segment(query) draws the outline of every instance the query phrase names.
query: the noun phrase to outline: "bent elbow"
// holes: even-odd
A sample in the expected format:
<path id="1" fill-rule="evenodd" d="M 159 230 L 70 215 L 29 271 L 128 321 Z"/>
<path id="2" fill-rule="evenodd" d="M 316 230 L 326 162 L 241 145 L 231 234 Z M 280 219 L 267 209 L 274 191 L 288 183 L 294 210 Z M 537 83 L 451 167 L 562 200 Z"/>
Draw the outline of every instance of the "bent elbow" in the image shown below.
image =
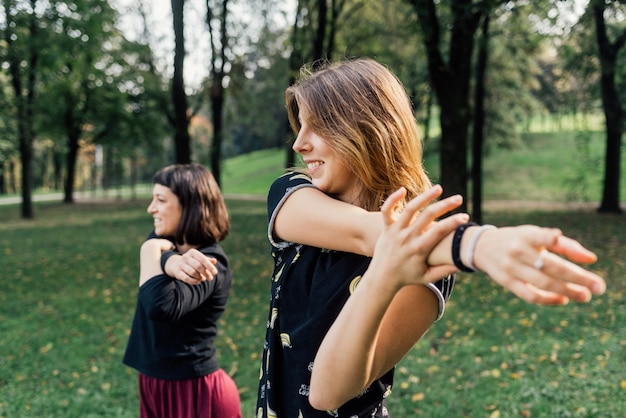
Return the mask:
<path id="1" fill-rule="evenodd" d="M 320 391 L 311 391 L 309 395 L 309 402 L 312 407 L 317 410 L 324 411 L 330 411 L 338 409 L 343 403 L 338 402 L 337 400 L 333 400 L 332 398 L 320 393 Z"/>
<path id="2" fill-rule="evenodd" d="M 333 411 L 339 408 L 352 398 L 350 394 L 331 384 L 322 384 L 312 379 L 308 397 L 310 405 L 316 410 L 325 411 Z"/>

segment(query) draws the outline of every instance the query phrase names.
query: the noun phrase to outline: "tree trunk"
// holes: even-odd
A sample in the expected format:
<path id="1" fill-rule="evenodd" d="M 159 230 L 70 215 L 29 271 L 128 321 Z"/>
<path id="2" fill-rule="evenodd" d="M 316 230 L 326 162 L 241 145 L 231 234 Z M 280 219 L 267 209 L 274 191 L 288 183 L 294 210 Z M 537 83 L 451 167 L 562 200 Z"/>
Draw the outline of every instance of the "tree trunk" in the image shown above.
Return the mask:
<path id="1" fill-rule="evenodd" d="M 313 54 L 312 58 L 314 62 L 324 58 L 325 52 L 325 44 L 327 25 L 327 12 L 328 10 L 326 0 L 317 0 L 317 10 L 318 14 L 317 19 L 317 25 L 315 37 L 313 41 Z"/>
<path id="2" fill-rule="evenodd" d="M 596 24 L 596 31 L 601 69 L 601 95 L 605 115 L 606 137 L 605 170 L 603 186 L 602 200 L 598 212 L 621 213 L 620 200 L 620 187 L 621 143 L 625 118 L 625 112 L 621 105 L 619 95 L 615 83 L 615 77 L 617 57 L 626 40 L 626 31 L 622 33 L 612 45 L 609 41 L 603 16 L 606 5 L 603 1 L 594 1 L 590 3 L 593 10 L 594 19 Z"/>
<path id="3" fill-rule="evenodd" d="M 17 117 L 17 132 L 22 170 L 21 179 L 21 193 L 22 197 L 21 214 L 23 219 L 34 219 L 32 196 L 32 162 L 34 133 L 33 128 L 36 75 L 39 58 L 36 45 L 38 31 L 36 15 L 32 12 L 29 23 L 29 42 L 25 57 L 20 57 L 20 52 L 14 44 L 14 39 L 8 23 L 5 30 L 6 54 L 9 65 L 10 79 L 16 101 Z M 5 2 L 5 20 L 12 24 L 8 6 Z M 23 79 L 21 67 L 23 61 L 28 63 L 25 71 L 26 75 Z M 34 0 L 31 0 L 31 5 L 34 9 Z"/>
<path id="4" fill-rule="evenodd" d="M 303 32 L 300 27 L 299 23 L 302 18 L 302 6 L 301 1 L 298 1 L 296 13 L 292 30 L 292 50 L 289 59 L 289 76 L 288 85 L 290 86 L 295 83 L 300 68 L 303 64 L 304 58 L 303 46 L 304 40 Z M 291 168 L 295 166 L 296 159 L 294 150 L 292 148 L 294 140 L 293 133 L 286 114 L 285 115 L 285 123 L 286 133 L 285 138 L 288 138 L 284 143 L 286 156 L 285 163 L 285 168 Z"/>
<path id="5" fill-rule="evenodd" d="M 6 168 L 6 161 L 0 161 L 0 195 L 6 194 L 6 174 L 5 176 Z"/>
<path id="6" fill-rule="evenodd" d="M 211 91 L 212 119 L 214 132 L 210 158 L 211 164 L 211 171 L 219 187 L 221 187 L 221 152 L 223 140 L 223 114 L 224 92 L 222 84 L 222 76 L 218 80 L 213 81 L 214 85 Z"/>
<path id="7" fill-rule="evenodd" d="M 73 195 L 75 174 L 76 170 L 76 164 L 79 147 L 79 143 L 80 131 L 70 126 L 67 127 L 68 137 L 68 151 L 66 159 L 66 177 L 64 187 L 64 198 L 63 203 L 70 204 L 74 203 Z"/>
<path id="8" fill-rule="evenodd" d="M 209 1 L 207 0 L 207 17 L 206 19 L 209 30 L 211 47 L 211 67 L 212 83 L 210 91 L 210 95 L 213 129 L 213 141 L 210 153 L 211 171 L 218 185 L 221 186 L 221 159 L 223 139 L 223 112 L 225 96 L 225 89 L 223 85 L 223 81 L 225 76 L 225 70 L 228 57 L 226 53 L 228 46 L 227 17 L 228 15 L 228 0 L 222 0 L 219 16 L 219 21 L 220 25 L 219 30 L 220 35 L 219 44 L 219 51 L 214 37 L 213 24 L 213 18 L 215 14 Z"/>
<path id="9" fill-rule="evenodd" d="M 476 76 L 473 132 L 472 149 L 472 217 L 475 222 L 482 223 L 483 219 L 482 208 L 483 197 L 482 193 L 483 179 L 482 173 L 483 161 L 484 128 L 485 120 L 484 104 L 485 94 L 485 79 L 488 56 L 489 26 L 489 15 L 486 13 L 483 20 L 481 41 L 479 47 L 476 70 Z"/>
<path id="10" fill-rule="evenodd" d="M 175 159 L 177 163 L 182 164 L 190 163 L 191 159 L 190 136 L 188 131 L 189 121 L 187 114 L 188 107 L 186 94 L 184 88 L 184 79 L 183 75 L 185 52 L 184 29 L 184 18 L 183 14 L 185 0 L 171 0 L 172 13 L 173 17 L 173 24 L 175 36 L 174 71 L 172 83 L 172 97 L 174 108 L 174 129 Z"/>
<path id="11" fill-rule="evenodd" d="M 27 219 L 34 219 L 34 214 L 32 200 L 32 140 L 27 133 L 20 133 L 20 152 L 22 169 L 21 184 L 21 195 L 22 199 L 21 214 L 22 218 Z M 24 123 L 20 121 L 19 124 Z"/>
<path id="12" fill-rule="evenodd" d="M 471 74 L 471 61 L 474 42 L 474 36 L 482 11 L 469 0 L 456 0 L 451 3 L 453 20 L 448 63 L 445 62 L 440 51 L 440 29 L 434 0 L 410 0 L 417 12 L 427 54 L 429 75 L 441 109 L 440 182 L 444 190 L 444 196 L 456 194 L 467 195 L 467 178 L 468 174 L 467 153 L 467 146 L 470 117 L 469 90 Z M 464 202 L 458 211 L 466 211 L 468 203 Z M 476 7 L 477 11 L 473 11 L 472 7 Z"/>

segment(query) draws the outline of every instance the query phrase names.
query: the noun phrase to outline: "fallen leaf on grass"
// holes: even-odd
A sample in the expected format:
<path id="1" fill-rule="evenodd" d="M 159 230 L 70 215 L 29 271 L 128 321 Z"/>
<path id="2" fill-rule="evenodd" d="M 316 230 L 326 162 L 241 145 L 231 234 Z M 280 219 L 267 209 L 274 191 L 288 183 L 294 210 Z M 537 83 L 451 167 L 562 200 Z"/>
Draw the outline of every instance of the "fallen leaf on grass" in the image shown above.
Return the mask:
<path id="1" fill-rule="evenodd" d="M 417 393 L 413 395 L 412 396 L 411 398 L 412 402 L 416 402 L 421 401 L 425 398 L 425 394 L 423 393 Z"/>
<path id="2" fill-rule="evenodd" d="M 39 352 L 42 354 L 44 354 L 48 352 L 53 348 L 53 344 L 50 342 L 44 346 L 39 349 Z"/>

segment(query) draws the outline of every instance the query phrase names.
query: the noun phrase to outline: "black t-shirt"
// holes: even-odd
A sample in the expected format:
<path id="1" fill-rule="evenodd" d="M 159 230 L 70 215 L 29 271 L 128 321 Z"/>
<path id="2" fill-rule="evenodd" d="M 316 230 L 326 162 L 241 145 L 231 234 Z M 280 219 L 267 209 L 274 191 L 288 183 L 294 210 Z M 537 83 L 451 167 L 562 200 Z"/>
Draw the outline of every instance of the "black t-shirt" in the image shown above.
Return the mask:
<path id="1" fill-rule="evenodd" d="M 198 249 L 204 254 L 217 259 L 217 274 L 212 280 L 203 282 L 197 285 L 190 285 L 163 274 L 153 277 L 142 285 L 138 291 L 136 310 L 126 351 L 123 359 L 123 363 L 150 377 L 169 380 L 180 380 L 206 376 L 219 368 L 216 357 L 214 341 L 217 331 L 217 321 L 224 312 L 232 282 L 232 278 L 227 257 L 219 245 L 215 244 L 209 247 Z M 165 253 L 164 258 L 172 254 Z"/>
<path id="2" fill-rule="evenodd" d="M 271 187 L 268 195 L 269 237 L 275 266 L 272 281 L 270 309 L 265 339 L 257 406 L 257 417 L 304 417 L 388 417 L 384 399 L 390 393 L 393 381 L 393 369 L 372 384 L 364 393 L 349 401 L 337 410 L 328 412 L 313 409 L 308 402 L 309 386 L 315 355 L 326 333 L 334 321 L 371 261 L 370 257 L 350 253 L 328 250 L 282 241 L 276 242 L 272 234 L 275 217 L 283 203 L 290 194 L 303 187 L 314 187 L 307 175 L 296 173 L 288 173 L 275 181 Z M 440 314 L 452 287 L 453 278 L 439 281 L 437 287 L 431 286 L 440 298 Z"/>

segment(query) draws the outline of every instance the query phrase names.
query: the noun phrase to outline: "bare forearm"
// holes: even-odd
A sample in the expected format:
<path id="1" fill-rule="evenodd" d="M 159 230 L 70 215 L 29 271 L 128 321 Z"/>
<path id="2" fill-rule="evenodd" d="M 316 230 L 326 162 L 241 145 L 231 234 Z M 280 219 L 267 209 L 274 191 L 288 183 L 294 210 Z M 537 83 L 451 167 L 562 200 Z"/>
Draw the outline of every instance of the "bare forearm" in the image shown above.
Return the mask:
<path id="1" fill-rule="evenodd" d="M 323 410 L 335 409 L 364 390 L 381 374 L 381 365 L 376 363 L 376 348 L 383 318 L 395 292 L 394 289 L 371 285 L 366 272 L 355 292 L 351 296 L 325 337 L 314 360 L 309 400 L 315 408 Z"/>

